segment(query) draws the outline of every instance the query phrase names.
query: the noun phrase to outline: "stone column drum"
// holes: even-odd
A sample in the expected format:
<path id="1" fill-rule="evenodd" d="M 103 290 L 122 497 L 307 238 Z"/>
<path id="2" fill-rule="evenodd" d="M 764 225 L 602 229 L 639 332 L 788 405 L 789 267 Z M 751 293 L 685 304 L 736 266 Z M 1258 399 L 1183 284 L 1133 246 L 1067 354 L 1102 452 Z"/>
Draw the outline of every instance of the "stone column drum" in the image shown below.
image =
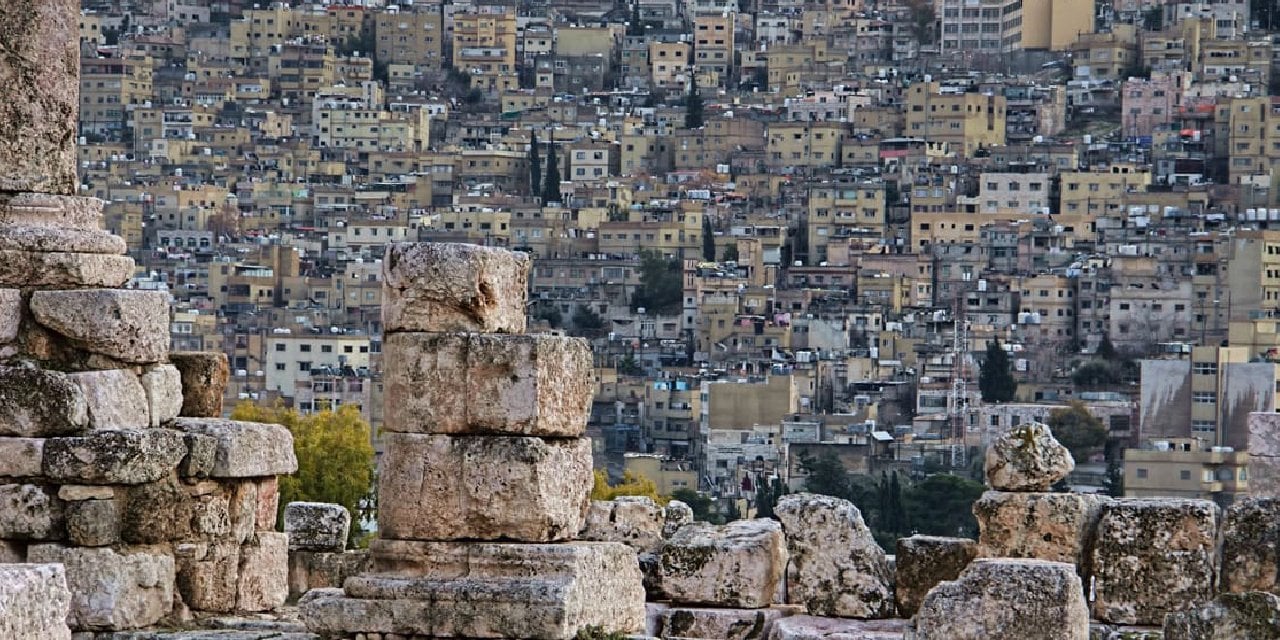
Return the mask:
<path id="1" fill-rule="evenodd" d="M 549 335 L 524 335 L 529 262 L 525 254 L 469 245 L 404 243 L 389 245 L 384 263 L 384 377 L 386 393 L 384 451 L 379 470 L 379 539 L 372 544 L 373 572 L 348 579 L 343 589 L 315 589 L 301 599 L 302 616 L 311 630 L 329 638 L 385 633 L 439 637 L 567 639 L 588 625 L 628 634 L 644 627 L 644 591 L 636 554 L 620 542 L 572 542 L 584 525 L 592 479 L 591 442 L 584 435 L 593 389 L 591 352 L 585 340 Z"/>

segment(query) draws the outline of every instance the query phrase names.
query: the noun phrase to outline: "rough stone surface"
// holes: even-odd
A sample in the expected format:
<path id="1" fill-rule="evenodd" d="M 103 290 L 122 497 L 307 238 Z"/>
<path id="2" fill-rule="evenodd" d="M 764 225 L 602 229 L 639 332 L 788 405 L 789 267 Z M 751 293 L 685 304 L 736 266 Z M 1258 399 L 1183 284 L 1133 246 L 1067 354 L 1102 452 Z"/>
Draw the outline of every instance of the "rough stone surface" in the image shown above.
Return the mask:
<path id="1" fill-rule="evenodd" d="M 1280 497 L 1280 413 L 1250 413 L 1248 420 L 1248 451 L 1249 455 L 1248 474 L 1250 493 L 1255 496 Z"/>
<path id="2" fill-rule="evenodd" d="M 165 429 L 100 431 L 83 437 L 49 438 L 44 444 L 43 475 L 53 482 L 81 484 L 142 484 L 155 481 L 172 471 L 187 452 L 181 433 Z"/>
<path id="3" fill-rule="evenodd" d="M 694 523 L 681 528 L 666 544 L 659 555 L 657 571 L 661 590 L 673 603 L 743 608 L 764 608 L 773 603 L 775 592 L 787 565 L 787 544 L 780 525 L 774 520 L 746 520 L 719 526 L 702 523 Z"/>
<path id="4" fill-rule="evenodd" d="M 351 524 L 351 516 L 345 508 L 336 504 L 308 502 L 293 502 L 286 505 L 284 513 L 284 529 L 289 538 L 289 549 L 294 550 L 334 551 L 341 552 L 345 547 Z"/>
<path id="5" fill-rule="evenodd" d="M 183 405 L 181 374 L 177 368 L 172 365 L 165 364 L 154 366 L 140 376 L 139 380 L 144 390 L 149 410 L 151 426 L 157 427 L 169 422 L 178 416 Z"/>
<path id="6" fill-rule="evenodd" d="M 0 62 L 0 86 L 5 87 L 0 107 L 0 155 L 0 191 L 33 191 L 60 194 L 73 194 L 77 186 L 75 140 L 79 110 L 79 37 L 77 17 L 78 4 L 73 0 L 45 0 L 5 4 L 0 10 L 0 39 L 7 44 Z"/>
<path id="7" fill-rule="evenodd" d="M 1224 640 L 1280 638 L 1280 598 L 1274 594 L 1261 592 L 1222 594 L 1212 601 L 1188 610 L 1169 614 L 1164 621 L 1164 640 Z"/>
<path id="8" fill-rule="evenodd" d="M 849 501 L 822 495 L 802 493 L 784 496 L 775 507 L 775 514 L 784 529 L 790 564 L 787 574 L 787 597 L 790 602 L 804 605 L 811 615 L 868 618 L 890 617 L 893 610 L 892 574 L 883 551 L 875 541 L 859 510 Z"/>
<path id="9" fill-rule="evenodd" d="M 908 621 L 899 619 L 887 620 L 860 620 L 809 616 L 808 615 L 786 617 L 776 620 L 771 626 L 768 638 L 772 640 L 902 640 L 910 629 Z"/>
<path id="10" fill-rule="evenodd" d="M 255 528 L 259 531 L 274 531 L 276 527 L 279 502 L 280 497 L 278 479 L 274 476 L 259 479 L 256 483 L 257 501 L 255 512 Z"/>
<path id="11" fill-rule="evenodd" d="M 363 550 L 345 552 L 289 551 L 289 598 L 294 599 L 312 589 L 341 587 L 347 578 L 369 572 L 372 565 L 370 552 Z"/>
<path id="12" fill-rule="evenodd" d="M 978 554 L 982 557 L 1003 557 L 1032 558 L 1083 565 L 1087 563 L 1087 550 L 1103 507 L 1110 499 L 1103 496 L 1073 493 L 1016 493 L 987 491 L 972 507 L 980 529 Z"/>
<path id="13" fill-rule="evenodd" d="M 1280 497 L 1275 497 L 1245 498 L 1227 509 L 1222 528 L 1221 591 L 1236 593 L 1254 591 L 1280 593 Z"/>
<path id="14" fill-rule="evenodd" d="M 1032 422 L 1017 427 L 997 439 L 987 451 L 985 463 L 986 476 L 992 488 L 1003 491 L 1047 491 L 1054 483 L 1065 478 L 1074 468 L 1074 461 L 1069 451 L 1054 438 L 1048 425 Z"/>
<path id="15" fill-rule="evenodd" d="M 712 638 L 728 640 L 762 640 L 767 637 L 773 623 L 786 615 L 786 611 L 778 609 L 730 609 L 684 608 L 677 607 L 664 610 L 660 613 L 661 638 Z"/>
<path id="16" fill-rule="evenodd" d="M 217 443 L 213 467 L 208 476 L 216 478 L 243 478 L 290 474 L 297 471 L 297 462 L 293 447 L 292 436 L 286 428 L 280 425 L 207 418 L 190 418 L 182 417 L 173 421 L 173 428 L 186 433 L 213 437 Z"/>
<path id="17" fill-rule="evenodd" d="M 56 564 L 0 564 L 0 638 L 54 640 L 70 640 L 71 632 L 66 623 L 71 597 L 67 584 L 64 567 Z"/>
<path id="18" fill-rule="evenodd" d="M 384 433 L 384 451 L 379 477 L 380 506 L 378 516 L 380 533 L 389 538 L 416 540 L 513 540 L 540 542 L 571 539 L 582 529 L 592 480 L 591 446 L 589 439 L 551 440 L 523 437 L 469 437 Z"/>
<path id="19" fill-rule="evenodd" d="M 553 336 L 400 333 L 387 335 L 384 351 L 384 365 L 387 402 L 386 429 L 398 432 L 467 435 L 524 435 L 558 437 L 578 437 L 584 434 L 594 388 L 592 355 L 588 344 L 584 339 Z"/>
<path id="20" fill-rule="evenodd" d="M 67 585 L 72 595 L 68 624 L 74 630 L 119 630 L 145 627 L 154 624 L 171 610 L 173 602 L 174 558 L 162 549 L 139 548 L 122 551 L 110 548 L 68 547 L 44 544 L 28 547 L 28 560 L 37 563 L 60 563 L 66 566 Z"/>
<path id="21" fill-rule="evenodd" d="M 209 417 L 214 418 L 222 416 L 224 395 L 228 384 L 230 371 L 227 356 L 219 352 L 174 352 L 169 355 L 170 363 L 180 371 L 182 404 L 180 414 L 185 417 Z"/>
<path id="22" fill-rule="evenodd" d="M 181 486 L 171 474 L 156 481 L 120 489 L 123 499 L 121 534 L 125 542 L 133 544 L 151 544 L 183 540 L 192 535 L 191 525 L 196 501 L 185 487 Z"/>
<path id="23" fill-rule="evenodd" d="M 0 367 L 0 436 L 38 436 L 67 435 L 82 432 L 88 426 L 88 408 L 83 392 L 66 374 L 27 367 Z"/>
<path id="24" fill-rule="evenodd" d="M 82 500 L 66 503 L 65 507 L 67 535 L 70 543 L 80 546 L 92 547 L 113 545 L 120 542 L 120 519 L 118 503 L 114 500 Z"/>
<path id="25" fill-rule="evenodd" d="M 681 527 L 694 521 L 694 514 L 692 508 L 684 502 L 677 500 L 670 500 L 663 511 L 664 523 L 663 521 L 662 537 L 669 538 L 675 534 Z"/>
<path id="26" fill-rule="evenodd" d="M 100 289 L 96 290 L 43 291 L 33 292 L 29 305 L 32 313 L 38 323 L 67 338 L 83 349 L 129 363 L 152 363 L 164 360 L 168 353 L 169 341 L 169 295 L 161 292 Z"/>
<path id="27" fill-rule="evenodd" d="M 45 439 L 37 438 L 22 438 L 0 437 L 0 477 L 14 479 L 37 477 L 41 475 L 41 464 Z"/>
<path id="28" fill-rule="evenodd" d="M 10 342 L 18 336 L 18 332 L 22 309 L 21 291 L 17 289 L 0 289 L 0 344 Z"/>
<path id="29" fill-rule="evenodd" d="M 51 253 L 0 249 L 0 287 L 121 287 L 134 275 L 135 263 L 131 257 L 117 255 L 59 252 Z"/>
<path id="30" fill-rule="evenodd" d="M 1089 636 L 1089 617 L 1082 584 L 1073 565 L 1030 559 L 980 559 L 975 561 L 954 581 L 943 582 L 928 593 L 916 617 L 916 639 L 921 640 L 1087 640 Z"/>
<path id="31" fill-rule="evenodd" d="M 150 419 L 146 392 L 137 375 L 130 370 L 112 369 L 68 374 L 69 379 L 80 388 L 85 398 L 89 417 L 89 425 L 92 429 L 103 430 L 142 428 L 153 426 Z"/>
<path id="32" fill-rule="evenodd" d="M 663 511 L 652 499 L 645 496 L 622 496 L 609 501 L 592 501 L 579 539 L 616 542 L 620 542 L 640 551 L 653 550 L 662 543 Z"/>
<path id="33" fill-rule="evenodd" d="M 240 562 L 240 546 L 232 541 L 208 544 L 185 543 L 175 546 L 176 570 L 176 586 L 185 604 L 193 610 L 213 612 L 230 612 L 236 610 Z"/>
<path id="34" fill-rule="evenodd" d="M 0 227 L 42 227 L 60 230 L 71 229 L 100 230 L 106 202 L 97 198 L 55 195 L 48 193 L 25 192 L 11 193 L 0 187 Z"/>
<path id="35" fill-rule="evenodd" d="M 57 228 L 34 226 L 10 226 L 0 228 L 0 250 L 11 250 L 41 252 L 68 252 L 94 254 L 120 255 L 127 252 L 127 244 L 123 239 L 108 232 L 94 229 Z"/>
<path id="36" fill-rule="evenodd" d="M 184 432 L 183 437 L 187 452 L 180 463 L 178 468 L 179 476 L 186 478 L 207 478 L 213 471 L 218 450 L 218 442 L 215 437 Z"/>
<path id="37" fill-rule="evenodd" d="M 63 503 L 56 496 L 56 491 L 51 488 L 28 484 L 9 484 L 0 486 L 0 538 L 27 541 L 60 539 L 65 525 Z"/>
<path id="38" fill-rule="evenodd" d="M 237 586 L 237 608 L 242 611 L 266 611 L 278 608 L 284 604 L 288 595 L 288 536 L 282 533 L 258 532 L 252 542 L 241 547 L 239 571 Z"/>
<path id="39" fill-rule="evenodd" d="M 89 500 L 112 500 L 115 496 L 115 488 L 107 486 L 83 485 L 76 485 L 64 484 L 58 488 L 58 494 L 59 499 L 69 502 Z"/>
<path id="40" fill-rule="evenodd" d="M 956 579 L 977 555 L 978 549 L 977 543 L 971 539 L 914 535 L 907 538 L 898 538 L 896 546 L 894 595 L 898 616 L 908 618 L 916 614 L 927 593 L 939 583 Z"/>
<path id="41" fill-rule="evenodd" d="M 401 331 L 507 333 L 524 333 L 526 326 L 525 308 L 530 260 L 526 254 L 468 244 L 436 243 L 396 243 L 388 245 L 383 263 L 383 297 L 382 316 L 384 331 L 390 333 Z"/>
<path id="42" fill-rule="evenodd" d="M 1094 592 L 1093 615 L 1101 621 L 1122 624 L 1161 624 L 1166 613 L 1195 606 L 1213 597 L 1215 566 L 1215 542 L 1218 520 L 1218 508 L 1212 501 L 1169 499 L 1158 500 L 1132 499 L 1114 501 L 1104 506 L 1092 555 L 1092 569 Z"/>

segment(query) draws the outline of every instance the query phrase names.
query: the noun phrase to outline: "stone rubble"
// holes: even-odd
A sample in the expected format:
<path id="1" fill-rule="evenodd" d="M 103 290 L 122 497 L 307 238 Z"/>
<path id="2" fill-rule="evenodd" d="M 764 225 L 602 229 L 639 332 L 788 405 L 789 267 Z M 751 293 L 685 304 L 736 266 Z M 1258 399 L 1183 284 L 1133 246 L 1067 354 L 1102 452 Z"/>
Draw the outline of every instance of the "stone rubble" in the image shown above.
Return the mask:
<path id="1" fill-rule="evenodd" d="M 1255 592 L 1221 594 L 1213 600 L 1190 609 L 1171 613 L 1165 617 L 1163 625 L 1163 640 L 1223 640 L 1280 638 L 1280 596 L 1271 593 Z"/>
<path id="2" fill-rule="evenodd" d="M 1255 497 L 1242 500 L 1230 506 L 1225 513 L 1221 537 L 1221 562 L 1220 587 L 1221 592 L 1238 593 L 1253 591 L 1280 593 L 1280 497 Z"/>
<path id="3" fill-rule="evenodd" d="M 343 506 L 334 504 L 307 502 L 290 502 L 284 509 L 284 530 L 288 537 L 289 550 L 299 550 L 341 552 L 345 549 L 351 526 L 351 515 Z"/>
<path id="4" fill-rule="evenodd" d="M 71 631 L 67 625 L 71 594 L 67 586 L 65 568 L 58 564 L 0 564 L 0 638 L 52 640 L 71 640 Z"/>
<path id="5" fill-rule="evenodd" d="M 803 493 L 782 496 L 774 510 L 784 529 L 790 565 L 787 574 L 787 598 L 789 602 L 804 605 L 810 615 L 839 617 L 878 618 L 891 617 L 894 609 L 893 578 L 884 550 L 880 548 L 857 508 L 849 501 L 820 495 Z"/>
<path id="6" fill-rule="evenodd" d="M 1104 496 L 1074 493 L 1016 493 L 987 491 L 973 504 L 973 512 L 980 528 L 978 553 L 980 557 L 1003 557 L 1030 558 L 1084 565 L 1092 534 L 1096 528 L 1103 506 L 1111 500 Z"/>
<path id="7" fill-rule="evenodd" d="M 1089 640 L 1089 615 L 1081 581 L 1074 566 L 1064 563 L 1027 559 L 977 559 L 955 580 L 940 583 L 927 594 L 916 617 L 916 640 Z"/>
<path id="8" fill-rule="evenodd" d="M 787 566 L 787 544 L 781 526 L 773 520 L 743 520 L 721 525 L 695 523 L 682 527 L 663 547 L 658 559 L 657 576 L 662 592 L 672 603 L 749 609 L 767 607 L 774 602 L 775 592 Z"/>
<path id="9" fill-rule="evenodd" d="M 985 461 L 985 469 L 988 482 L 993 489 L 1000 491 L 1046 491 L 1055 483 L 1065 478 L 1074 468 L 1075 464 L 1070 452 L 1054 438 L 1048 425 L 1032 422 L 1017 427 L 1000 437 L 988 448 Z"/>
<path id="10" fill-rule="evenodd" d="M 978 545 L 971 539 L 914 535 L 907 538 L 898 538 L 896 547 L 894 567 L 895 571 L 894 596 L 898 616 L 908 618 L 915 615 L 928 592 L 939 583 L 957 579 L 978 554 Z"/>

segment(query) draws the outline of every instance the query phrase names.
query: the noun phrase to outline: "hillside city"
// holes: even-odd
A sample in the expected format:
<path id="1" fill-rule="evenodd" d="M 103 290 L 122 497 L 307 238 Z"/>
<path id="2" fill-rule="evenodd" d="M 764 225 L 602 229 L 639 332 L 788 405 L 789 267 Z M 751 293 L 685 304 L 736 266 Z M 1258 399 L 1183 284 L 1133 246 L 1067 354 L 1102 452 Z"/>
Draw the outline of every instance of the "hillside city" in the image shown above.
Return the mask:
<path id="1" fill-rule="evenodd" d="M 385 244 L 401 241 L 473 243 L 530 253 L 530 328 L 591 339 L 597 389 L 590 426 L 597 467 L 652 478 L 661 494 L 701 491 L 721 513 L 752 511 L 764 487 L 802 488 L 832 458 L 855 477 L 918 481 L 943 470 L 980 480 L 983 447 L 1025 421 L 1048 422 L 1076 456 L 1072 488 L 1120 495 L 1210 498 L 1225 506 L 1249 491 L 1245 460 L 1249 412 L 1276 410 L 1280 387 L 1280 103 L 1271 84 L 1280 56 L 1274 4 L 1237 1 L 1035 0 L 617 0 L 261 2 L 242 0 L 82 0 L 79 194 L 106 200 L 107 228 L 125 239 L 139 269 L 129 287 L 171 294 L 173 350 L 225 352 L 233 370 L 227 402 L 283 403 L 305 414 L 354 404 L 376 429 L 382 420 L 380 282 Z"/>

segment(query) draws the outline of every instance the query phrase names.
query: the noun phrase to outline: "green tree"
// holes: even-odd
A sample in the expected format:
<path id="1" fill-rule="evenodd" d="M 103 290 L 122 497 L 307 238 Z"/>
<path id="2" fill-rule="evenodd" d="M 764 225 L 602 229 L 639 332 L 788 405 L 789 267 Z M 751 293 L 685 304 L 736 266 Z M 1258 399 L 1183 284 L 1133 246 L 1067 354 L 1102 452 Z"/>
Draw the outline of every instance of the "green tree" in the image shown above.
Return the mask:
<path id="1" fill-rule="evenodd" d="M 616 366 L 619 373 L 625 375 L 639 376 L 643 374 L 643 369 L 633 355 L 628 353 L 618 361 Z"/>
<path id="2" fill-rule="evenodd" d="M 1103 484 L 1105 490 L 1108 495 L 1112 497 L 1124 497 L 1124 477 L 1123 466 L 1118 456 L 1113 456 L 1108 462 L 1106 474 Z"/>
<path id="3" fill-rule="evenodd" d="M 908 521 L 911 529 L 916 532 L 931 535 L 967 537 L 976 538 L 978 533 L 977 523 L 972 513 L 972 506 L 985 490 L 985 485 L 958 476 L 947 474 L 933 474 L 904 490 L 903 500 Z"/>
<path id="4" fill-rule="evenodd" d="M 538 139 L 536 133 L 531 133 L 529 153 L 528 157 L 529 169 L 529 194 L 534 195 L 539 193 L 542 178 L 541 163 Z"/>
<path id="5" fill-rule="evenodd" d="M 546 168 L 544 176 L 544 184 L 542 190 L 542 198 L 544 203 L 556 202 L 560 202 L 562 197 L 560 191 L 560 187 L 561 179 L 555 144 L 549 143 Z"/>
<path id="6" fill-rule="evenodd" d="M 622 496 L 644 496 L 650 498 L 659 505 L 665 505 L 669 499 L 660 495 L 654 482 L 643 475 L 634 473 L 629 471 L 625 472 L 620 483 L 614 484 L 609 483 L 607 472 L 598 468 L 593 475 L 593 486 L 590 496 L 591 500 L 610 500 Z"/>
<path id="7" fill-rule="evenodd" d="M 979 384 L 983 402 L 992 403 L 1009 402 L 1015 398 L 1017 385 L 1012 373 L 1010 359 L 998 340 L 994 340 L 989 343 L 980 371 Z"/>
<path id="8" fill-rule="evenodd" d="M 632 36 L 645 36 L 646 26 L 641 18 L 639 3 L 638 0 L 632 4 L 632 10 L 627 29 L 627 35 Z"/>
<path id="9" fill-rule="evenodd" d="M 757 475 L 755 504 L 757 518 L 774 518 L 776 505 L 779 499 L 788 492 L 780 478 L 774 477 L 771 482 Z"/>
<path id="10" fill-rule="evenodd" d="M 1078 461 L 1086 460 L 1091 452 L 1105 445 L 1108 433 L 1103 421 L 1091 414 L 1085 405 L 1078 401 L 1074 401 L 1064 408 L 1056 409 L 1050 413 L 1047 422 L 1057 440 L 1071 451 L 1073 457 Z"/>
<path id="11" fill-rule="evenodd" d="M 690 74 L 690 89 L 686 99 L 685 128 L 690 129 L 694 129 L 702 127 L 704 122 L 704 103 L 697 84 L 696 71 L 691 69 Z"/>
<path id="12" fill-rule="evenodd" d="M 632 300 L 633 308 L 644 307 L 648 313 L 666 315 L 678 314 L 682 308 L 683 288 L 682 268 L 679 261 L 667 258 L 655 251 L 645 251 L 641 253 L 640 276 L 640 287 L 634 292 Z"/>
<path id="13" fill-rule="evenodd" d="M 673 491 L 671 499 L 680 501 L 688 505 L 693 512 L 695 520 L 707 522 L 711 521 L 713 515 L 711 511 L 713 500 L 692 489 L 686 488 L 681 488 Z"/>
<path id="14" fill-rule="evenodd" d="M 714 232 L 710 218 L 710 216 L 704 215 L 703 217 L 702 232 L 703 236 L 702 243 L 702 256 L 704 261 L 711 262 L 715 260 L 715 245 Z"/>
<path id="15" fill-rule="evenodd" d="M 604 323 L 600 315 L 587 306 L 578 306 L 573 316 L 573 323 L 576 331 L 586 334 L 588 333 L 593 334 L 603 329 Z"/>
<path id="16" fill-rule="evenodd" d="M 293 436 L 298 465 L 297 473 L 279 478 L 279 506 L 281 510 L 290 502 L 303 501 L 335 503 L 346 508 L 357 524 L 371 518 L 375 464 L 370 427 L 354 405 L 344 405 L 335 412 L 326 411 L 304 416 L 282 405 L 268 407 L 242 402 L 235 407 L 231 417 L 236 420 L 279 424 L 285 426 Z M 361 533 L 359 524 L 351 528 L 350 542 L 355 544 Z"/>
<path id="17" fill-rule="evenodd" d="M 1123 379 L 1123 374 L 1119 367 L 1111 362 L 1103 360 L 1095 360 L 1082 365 L 1072 373 L 1072 382 L 1079 386 L 1113 386 L 1121 383 Z"/>
<path id="18" fill-rule="evenodd" d="M 543 305 L 535 312 L 534 318 L 545 321 L 554 329 L 562 327 L 563 318 L 561 311 L 554 305 Z"/>
<path id="19" fill-rule="evenodd" d="M 1113 343 L 1110 341 L 1109 336 L 1104 335 L 1103 339 L 1096 350 L 1096 357 L 1106 361 L 1110 361 L 1118 359 L 1119 355 Z"/>
<path id="20" fill-rule="evenodd" d="M 835 453 L 831 451 L 825 451 L 816 456 L 804 451 L 801 455 L 800 460 L 801 467 L 807 475 L 805 486 L 806 490 L 813 493 L 848 499 L 852 497 L 853 491 L 850 477 L 843 465 Z"/>
<path id="21" fill-rule="evenodd" d="M 735 241 L 726 244 L 722 255 L 721 260 L 725 262 L 733 261 L 737 261 L 739 257 L 739 252 Z"/>

